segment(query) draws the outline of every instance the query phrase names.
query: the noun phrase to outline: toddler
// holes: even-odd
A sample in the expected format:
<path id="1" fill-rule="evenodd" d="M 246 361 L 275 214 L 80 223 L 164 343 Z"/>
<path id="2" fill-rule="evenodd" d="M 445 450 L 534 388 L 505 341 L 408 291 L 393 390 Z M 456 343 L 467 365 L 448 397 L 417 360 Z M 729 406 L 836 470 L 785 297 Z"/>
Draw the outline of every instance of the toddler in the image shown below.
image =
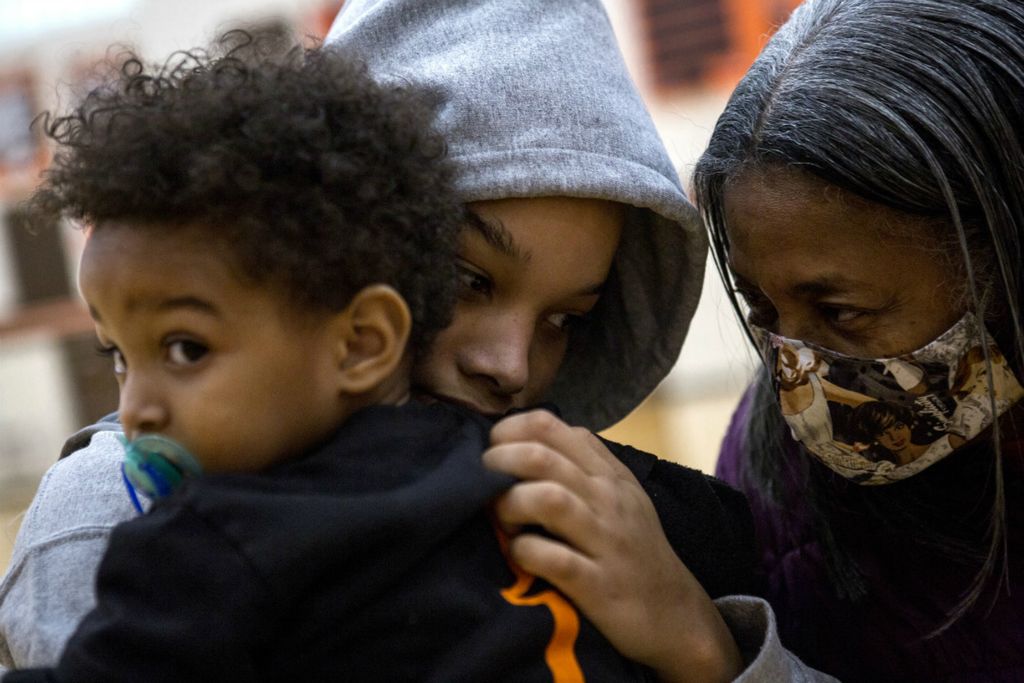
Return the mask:
<path id="1" fill-rule="evenodd" d="M 111 81 L 90 93 L 72 113 L 44 124 L 60 147 L 30 206 L 35 215 L 82 219 L 90 228 L 80 267 L 80 287 L 120 385 L 119 416 L 127 442 L 126 482 L 155 500 L 146 513 L 116 528 L 98 573 L 96 607 L 83 619 L 55 668 L 11 671 L 3 681 L 346 680 L 531 681 L 640 680 L 645 673 L 617 654 L 562 596 L 505 560 L 502 536 L 486 513 L 489 502 L 513 482 L 480 464 L 491 423 L 458 407 L 409 403 L 409 368 L 451 316 L 457 281 L 455 247 L 464 212 L 450 190 L 443 142 L 430 129 L 433 112 L 416 93 L 374 83 L 362 67 L 335 48 L 271 50 L 243 32 L 224 35 L 215 54 L 187 51 L 154 69 L 130 57 Z"/>

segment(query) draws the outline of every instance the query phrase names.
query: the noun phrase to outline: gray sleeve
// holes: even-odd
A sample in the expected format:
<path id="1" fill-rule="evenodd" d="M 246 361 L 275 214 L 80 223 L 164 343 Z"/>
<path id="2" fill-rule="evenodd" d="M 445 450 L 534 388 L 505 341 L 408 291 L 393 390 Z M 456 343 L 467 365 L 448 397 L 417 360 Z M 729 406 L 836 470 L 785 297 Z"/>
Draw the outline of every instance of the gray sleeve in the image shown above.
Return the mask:
<path id="1" fill-rule="evenodd" d="M 95 604 L 94 581 L 97 567 L 106 547 L 110 531 L 117 523 L 137 516 L 122 481 L 120 467 L 124 451 L 114 432 L 100 431 L 93 434 L 89 444 L 53 465 L 44 476 L 20 527 L 7 573 L 0 582 L 0 666 L 23 667 L 52 666 L 56 663 L 66 641 L 84 615 Z"/>
<path id="2" fill-rule="evenodd" d="M 774 612 L 765 600 L 750 596 L 725 596 L 714 601 L 739 647 L 747 667 L 735 681 L 739 683 L 781 683 L 785 682 L 802 683 L 838 683 L 838 679 L 809 667 L 782 646 L 778 635 Z"/>

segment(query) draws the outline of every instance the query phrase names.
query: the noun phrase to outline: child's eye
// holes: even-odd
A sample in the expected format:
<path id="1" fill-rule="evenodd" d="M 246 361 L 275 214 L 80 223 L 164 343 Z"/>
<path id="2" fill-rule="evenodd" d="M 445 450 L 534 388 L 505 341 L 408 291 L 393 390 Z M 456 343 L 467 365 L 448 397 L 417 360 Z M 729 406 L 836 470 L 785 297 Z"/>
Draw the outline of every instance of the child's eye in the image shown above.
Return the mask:
<path id="1" fill-rule="evenodd" d="M 113 363 L 113 371 L 116 376 L 121 376 L 125 374 L 127 369 L 127 365 L 123 355 L 117 347 L 113 345 L 101 346 L 97 348 L 98 353 L 111 358 Z"/>
<path id="2" fill-rule="evenodd" d="M 464 265 L 459 264 L 458 268 L 459 288 L 461 296 L 490 296 L 493 290 L 493 282 L 485 275 Z"/>
<path id="3" fill-rule="evenodd" d="M 201 360 L 208 352 L 208 347 L 201 343 L 190 340 L 177 340 L 167 343 L 167 357 L 169 362 L 175 365 L 191 365 Z"/>

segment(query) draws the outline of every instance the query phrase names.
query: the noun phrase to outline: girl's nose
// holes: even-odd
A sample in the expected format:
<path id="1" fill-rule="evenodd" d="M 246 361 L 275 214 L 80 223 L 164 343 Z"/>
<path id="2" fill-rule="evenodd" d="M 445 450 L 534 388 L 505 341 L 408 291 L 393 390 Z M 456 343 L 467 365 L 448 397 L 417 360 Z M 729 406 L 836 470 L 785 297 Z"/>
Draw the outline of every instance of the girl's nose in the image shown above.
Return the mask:
<path id="1" fill-rule="evenodd" d="M 529 363 L 531 346 L 533 342 L 534 328 L 532 321 L 516 316 L 510 316 L 503 320 L 492 320 L 487 334 L 480 335 L 471 347 L 464 349 L 460 357 L 461 371 L 468 376 L 484 378 L 492 391 L 509 396 L 517 394 L 527 386 L 530 372 Z"/>

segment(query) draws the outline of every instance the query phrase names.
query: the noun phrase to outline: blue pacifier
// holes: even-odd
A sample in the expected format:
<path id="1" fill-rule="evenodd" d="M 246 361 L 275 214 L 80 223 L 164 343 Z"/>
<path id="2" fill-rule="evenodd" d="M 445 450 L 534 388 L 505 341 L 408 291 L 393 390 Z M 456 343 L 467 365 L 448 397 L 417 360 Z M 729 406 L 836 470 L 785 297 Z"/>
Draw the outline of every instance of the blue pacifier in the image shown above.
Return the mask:
<path id="1" fill-rule="evenodd" d="M 151 500 L 167 496 L 179 486 L 186 477 L 201 475 L 202 469 L 200 464 L 192 454 L 180 444 L 168 438 L 155 434 L 143 434 L 129 442 L 123 435 L 119 437 L 125 448 L 125 456 L 122 466 L 123 478 L 134 506 L 141 514 L 143 510 L 137 492 Z"/>

